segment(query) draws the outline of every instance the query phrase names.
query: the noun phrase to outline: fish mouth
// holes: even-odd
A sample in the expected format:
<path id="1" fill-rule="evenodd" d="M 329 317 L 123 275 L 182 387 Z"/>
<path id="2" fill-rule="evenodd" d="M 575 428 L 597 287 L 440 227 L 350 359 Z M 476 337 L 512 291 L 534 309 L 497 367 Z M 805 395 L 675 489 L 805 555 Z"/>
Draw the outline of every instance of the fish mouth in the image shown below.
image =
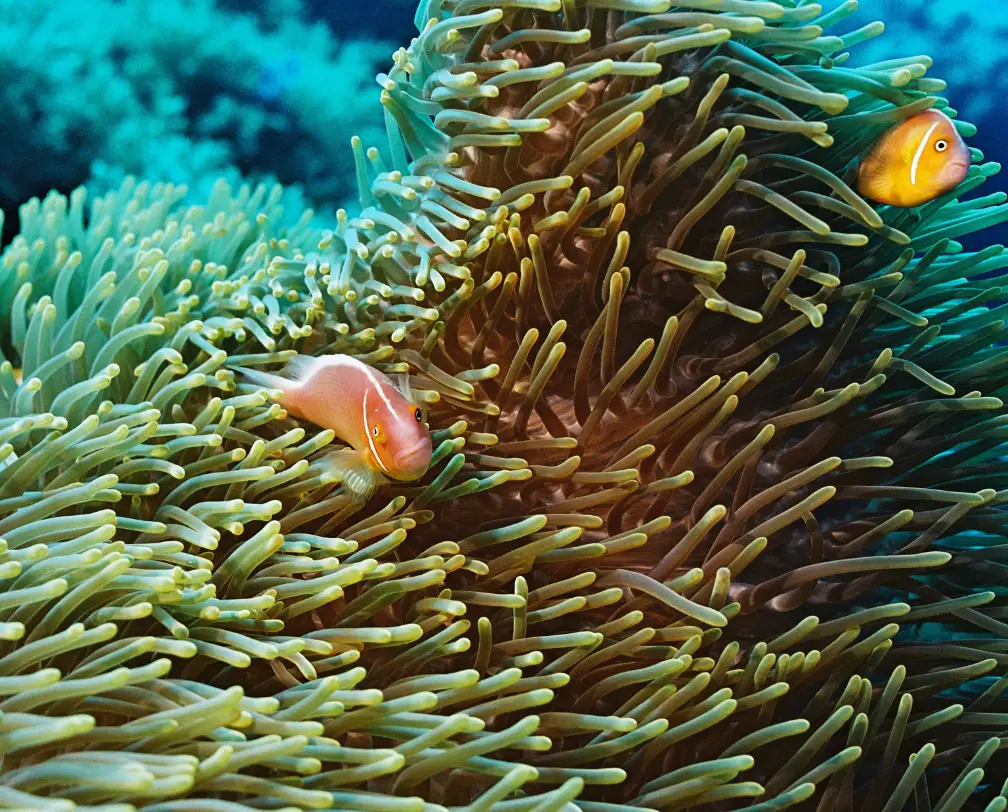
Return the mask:
<path id="1" fill-rule="evenodd" d="M 416 479 L 424 474 L 429 464 L 432 448 L 430 440 L 426 437 L 418 440 L 410 446 L 395 453 L 393 457 L 393 463 L 402 478 L 409 479 Z"/>

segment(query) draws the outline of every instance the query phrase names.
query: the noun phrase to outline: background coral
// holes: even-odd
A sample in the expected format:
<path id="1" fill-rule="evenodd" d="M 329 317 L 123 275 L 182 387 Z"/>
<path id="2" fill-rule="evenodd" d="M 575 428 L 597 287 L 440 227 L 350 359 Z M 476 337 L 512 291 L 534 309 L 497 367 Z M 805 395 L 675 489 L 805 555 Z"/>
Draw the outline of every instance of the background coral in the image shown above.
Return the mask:
<path id="1" fill-rule="evenodd" d="M 128 1 L 94 0 L 78 3 L 50 0 L 27 3 L 3 0 L 0 4 L 0 95 L 5 113 L 0 121 L 0 207 L 13 214 L 18 203 L 54 188 L 67 192 L 87 180 L 95 194 L 116 188 L 127 173 L 188 186 L 205 197 L 214 178 L 226 172 L 232 177 L 271 175 L 304 188 L 316 203 L 336 208 L 351 190 L 352 167 L 346 142 L 353 131 L 374 139 L 380 134 L 380 111 L 372 91 L 374 74 L 395 46 L 364 37 L 337 41 L 326 24 L 308 21 L 299 2 L 261 5 L 260 16 L 219 7 L 211 0 Z"/>
<path id="2" fill-rule="evenodd" d="M 813 4 L 640 0 L 425 1 L 416 17 L 424 33 L 380 78 L 389 139 L 378 150 L 353 142 L 360 212 L 318 232 L 307 215 L 289 227 L 279 188 L 216 185 L 205 205 L 185 206 L 183 188 L 132 182 L 101 198 L 50 196 L 20 209 L 20 233 L 0 258 L 0 310 L 23 381 L 0 362 L 0 556 L 1 802 L 20 808 L 178 809 L 327 808 L 374 810 L 903 809 L 1007 808 L 1005 606 L 998 582 L 1004 550 L 1003 396 L 1008 376 L 994 273 L 1008 262 L 1001 246 L 965 254 L 955 239 L 1008 218 L 1002 195 L 970 196 L 998 168 L 977 159 L 960 190 L 915 212 L 872 209 L 841 181 L 851 160 L 893 119 L 943 102 L 920 57 L 851 70 L 838 55 L 872 34 Z M 279 365 L 296 350 L 350 352 L 390 372 L 408 370 L 431 412 L 436 462 L 419 487 L 390 486 L 363 509 L 352 504 L 324 466 L 332 434 L 296 424 L 262 391 L 236 381 L 230 365 Z"/>

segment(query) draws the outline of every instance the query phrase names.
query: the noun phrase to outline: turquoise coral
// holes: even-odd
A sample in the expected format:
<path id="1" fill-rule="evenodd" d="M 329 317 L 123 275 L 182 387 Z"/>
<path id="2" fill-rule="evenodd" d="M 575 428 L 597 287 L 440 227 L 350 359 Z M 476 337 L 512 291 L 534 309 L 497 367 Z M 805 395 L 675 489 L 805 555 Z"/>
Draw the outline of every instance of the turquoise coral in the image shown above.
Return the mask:
<path id="1" fill-rule="evenodd" d="M 294 179 L 317 201 L 337 207 L 352 189 L 352 170 L 347 158 L 346 133 L 358 130 L 374 138 L 381 132 L 372 125 L 378 110 L 370 92 L 375 68 L 386 60 L 394 45 L 363 40 L 336 42 L 326 25 L 305 23 L 300 2 L 288 4 L 285 15 L 269 21 L 219 9 L 212 0 L 141 0 L 68 3 L 62 0 L 2 1 L 0 5 L 0 94 L 4 107 L 3 139 L 6 147 L 0 154 L 0 201 L 5 207 L 56 186 L 66 190 L 86 180 L 95 192 L 115 189 L 127 173 L 189 186 L 195 194 L 209 194 L 203 180 L 226 172 Z M 262 97 L 271 71 L 280 73 L 272 99 Z M 281 70 L 288 60 L 296 61 L 296 70 Z M 331 97 L 334 87 L 340 88 L 340 99 Z"/>
<path id="2" fill-rule="evenodd" d="M 992 273 L 1008 264 L 1002 246 L 965 254 L 954 239 L 1008 218 L 1000 197 L 966 197 L 999 169 L 980 156 L 957 192 L 914 212 L 870 209 L 841 179 L 851 158 L 897 116 L 943 102 L 920 59 L 853 71 L 841 53 L 878 31 L 843 29 L 843 15 L 803 2 L 615 0 L 424 0 L 416 14 L 420 34 L 379 78 L 388 139 L 379 148 L 352 141 L 360 211 L 317 229 L 311 213 L 284 212 L 281 187 L 216 184 L 204 204 L 188 206 L 186 188 L 130 180 L 104 196 L 52 194 L 21 207 L 19 234 L 0 256 L 5 361 L 0 364 L 0 739 L 0 804 L 15 808 L 133 810 L 347 809 L 364 811 L 738 809 L 901 810 L 915 797 L 944 811 L 1006 808 L 1004 596 L 986 587 L 1000 571 L 1006 476 L 1000 463 L 1007 364 Z M 407 371 L 432 414 L 435 462 L 419 486 L 388 486 L 365 507 L 355 505 L 323 462 L 334 435 L 291 420 L 267 391 L 237 381 L 232 366 L 279 366 L 295 352 L 348 352 L 388 372 Z"/>

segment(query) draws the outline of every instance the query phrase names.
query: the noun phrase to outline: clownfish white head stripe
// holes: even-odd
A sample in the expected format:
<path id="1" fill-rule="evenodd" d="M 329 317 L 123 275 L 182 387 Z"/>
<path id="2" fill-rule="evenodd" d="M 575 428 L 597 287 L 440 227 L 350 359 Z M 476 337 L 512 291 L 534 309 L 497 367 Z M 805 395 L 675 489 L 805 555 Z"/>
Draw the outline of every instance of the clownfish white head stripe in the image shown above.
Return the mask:
<path id="1" fill-rule="evenodd" d="M 940 124 L 940 121 L 935 121 L 930 127 L 922 138 L 914 156 L 910 169 L 910 183 L 916 185 L 916 181 L 917 173 L 921 158 L 934 132 Z"/>
<path id="2" fill-rule="evenodd" d="M 373 429 L 369 421 L 367 404 L 369 395 L 373 389 L 366 389 L 362 401 L 362 419 L 365 429 L 365 435 L 370 450 L 374 459 L 378 464 L 383 472 L 387 474 L 389 473 L 378 451 L 373 438 Z"/>

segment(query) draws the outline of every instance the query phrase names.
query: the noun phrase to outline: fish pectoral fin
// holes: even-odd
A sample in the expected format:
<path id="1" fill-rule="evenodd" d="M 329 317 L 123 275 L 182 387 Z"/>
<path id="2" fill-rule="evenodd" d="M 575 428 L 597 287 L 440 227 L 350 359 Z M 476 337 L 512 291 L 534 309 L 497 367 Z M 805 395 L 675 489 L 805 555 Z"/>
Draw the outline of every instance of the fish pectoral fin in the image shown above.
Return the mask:
<path id="1" fill-rule="evenodd" d="M 352 449 L 343 449 L 329 453 L 324 460 L 331 471 L 340 476 L 344 492 L 348 494 L 356 503 L 363 503 L 369 500 L 379 486 L 390 482 L 382 473 L 373 469 L 361 453 Z"/>

